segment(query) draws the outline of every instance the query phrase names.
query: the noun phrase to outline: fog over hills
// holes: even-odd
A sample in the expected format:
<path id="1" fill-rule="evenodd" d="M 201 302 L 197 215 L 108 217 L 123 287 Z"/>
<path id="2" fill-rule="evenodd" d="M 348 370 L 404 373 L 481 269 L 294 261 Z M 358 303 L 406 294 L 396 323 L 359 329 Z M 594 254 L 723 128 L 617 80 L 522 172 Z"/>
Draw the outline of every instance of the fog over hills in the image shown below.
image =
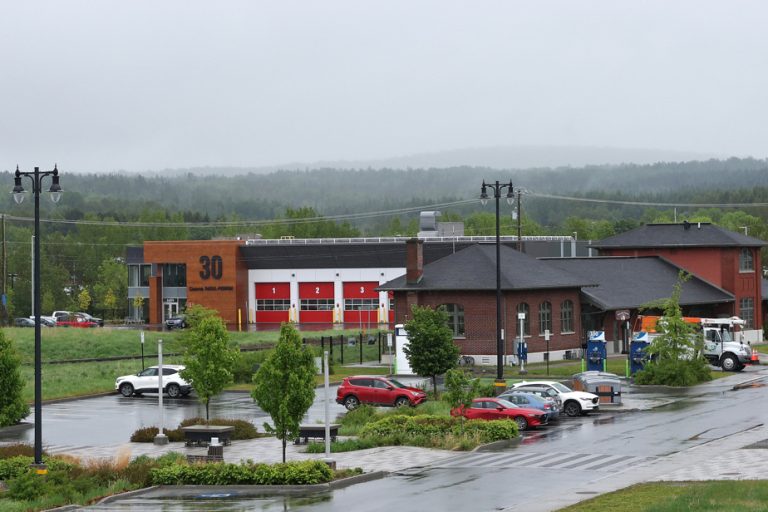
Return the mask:
<path id="1" fill-rule="evenodd" d="M 200 167 L 181 169 L 165 169 L 154 174 L 166 174 L 190 173 L 206 175 L 233 175 L 249 173 L 261 174 L 284 170 L 337 169 L 343 170 L 372 169 L 422 169 L 466 166 L 496 169 L 512 169 L 582 167 L 591 165 L 650 164 L 661 162 L 680 162 L 724 157 L 722 155 L 708 154 L 686 151 L 634 148 L 557 146 L 496 146 L 423 153 L 380 159 L 316 161 L 312 162 L 294 162 L 276 165 L 253 167 Z"/>

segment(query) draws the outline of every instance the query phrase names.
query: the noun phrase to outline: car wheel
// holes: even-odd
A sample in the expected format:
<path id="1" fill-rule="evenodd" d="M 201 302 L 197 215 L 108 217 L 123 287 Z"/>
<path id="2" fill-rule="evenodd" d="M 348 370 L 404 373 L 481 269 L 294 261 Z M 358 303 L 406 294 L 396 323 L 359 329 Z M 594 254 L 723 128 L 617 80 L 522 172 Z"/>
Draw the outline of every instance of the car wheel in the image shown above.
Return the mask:
<path id="1" fill-rule="evenodd" d="M 401 396 L 396 399 L 394 403 L 394 406 L 400 408 L 398 407 L 402 407 L 410 405 L 410 401 L 407 397 L 403 397 Z"/>
<path id="2" fill-rule="evenodd" d="M 514 420 L 517 425 L 519 431 L 523 431 L 528 429 L 528 424 L 527 419 L 521 416 L 518 416 L 514 418 Z"/>
<path id="3" fill-rule="evenodd" d="M 353 410 L 357 408 L 360 404 L 359 400 L 356 396 L 352 395 L 348 396 L 344 399 L 344 406 L 345 406 L 347 410 Z"/>
<path id="4" fill-rule="evenodd" d="M 739 364 L 737 359 L 732 355 L 725 355 L 721 361 L 721 366 L 724 371 L 739 371 Z"/>
<path id="5" fill-rule="evenodd" d="M 181 391 L 179 385 L 177 384 L 169 384 L 166 389 L 167 393 L 170 398 L 177 398 L 181 395 Z"/>
<path id="6" fill-rule="evenodd" d="M 564 406 L 564 411 L 567 416 L 571 417 L 575 417 L 581 415 L 581 406 L 577 402 L 573 401 L 568 401 Z"/>
<path id="7" fill-rule="evenodd" d="M 121 394 L 125 397 L 129 397 L 133 395 L 134 391 L 134 388 L 132 384 L 128 383 L 125 383 L 120 385 L 119 390 Z"/>

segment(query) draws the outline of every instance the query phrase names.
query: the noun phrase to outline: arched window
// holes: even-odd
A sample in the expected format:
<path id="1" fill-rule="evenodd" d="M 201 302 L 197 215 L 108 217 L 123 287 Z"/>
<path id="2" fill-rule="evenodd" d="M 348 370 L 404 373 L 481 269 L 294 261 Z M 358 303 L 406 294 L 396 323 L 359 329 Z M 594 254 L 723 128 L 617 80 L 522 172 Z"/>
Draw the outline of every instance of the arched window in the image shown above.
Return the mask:
<path id="1" fill-rule="evenodd" d="M 530 336 L 530 316 L 529 305 L 524 302 L 517 305 L 517 313 L 525 313 L 525 318 L 523 322 L 523 336 Z M 517 336 L 520 336 L 520 320 L 516 318 L 516 330 Z"/>
<path id="2" fill-rule="evenodd" d="M 465 336 L 464 319 L 464 309 L 462 305 L 458 304 L 444 304 L 443 307 L 448 315 L 448 326 L 452 329 L 454 337 L 461 337 Z"/>
<path id="3" fill-rule="evenodd" d="M 750 271 L 754 271 L 754 265 L 752 249 L 750 248 L 742 248 L 740 252 L 739 266 L 739 270 L 743 272 Z"/>
<path id="4" fill-rule="evenodd" d="M 570 300 L 566 300 L 561 303 L 560 307 L 561 325 L 561 333 L 574 333 L 574 303 Z"/>
<path id="5" fill-rule="evenodd" d="M 547 329 L 552 334 L 552 309 L 550 301 L 545 301 L 540 304 L 539 309 L 539 334 L 543 335 Z"/>

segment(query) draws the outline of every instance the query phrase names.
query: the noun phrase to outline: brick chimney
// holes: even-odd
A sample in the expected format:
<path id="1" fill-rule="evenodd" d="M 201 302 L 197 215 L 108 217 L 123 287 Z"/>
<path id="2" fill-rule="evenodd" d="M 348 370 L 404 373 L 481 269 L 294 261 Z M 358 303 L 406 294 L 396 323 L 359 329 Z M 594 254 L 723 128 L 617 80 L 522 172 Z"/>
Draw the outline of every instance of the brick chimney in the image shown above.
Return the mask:
<path id="1" fill-rule="evenodd" d="M 416 284 L 420 282 L 423 274 L 423 240 L 412 238 L 406 241 L 406 284 Z"/>

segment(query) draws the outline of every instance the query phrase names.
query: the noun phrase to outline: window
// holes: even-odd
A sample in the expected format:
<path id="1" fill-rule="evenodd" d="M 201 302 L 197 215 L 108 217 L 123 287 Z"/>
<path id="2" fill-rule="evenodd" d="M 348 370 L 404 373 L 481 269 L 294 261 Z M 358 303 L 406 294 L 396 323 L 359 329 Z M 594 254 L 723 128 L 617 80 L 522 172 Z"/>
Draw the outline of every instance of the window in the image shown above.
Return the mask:
<path id="1" fill-rule="evenodd" d="M 256 302 L 256 309 L 260 311 L 286 311 L 290 309 L 290 299 L 258 299 Z"/>
<path id="2" fill-rule="evenodd" d="M 163 264 L 163 287 L 186 287 L 186 264 Z"/>
<path id="3" fill-rule="evenodd" d="M 739 306 L 740 308 L 740 312 L 739 316 L 745 321 L 744 329 L 754 329 L 754 302 L 753 298 L 741 298 Z"/>
<path id="4" fill-rule="evenodd" d="M 567 300 L 562 302 L 560 306 L 561 328 L 562 333 L 574 333 L 574 306 L 572 300 Z"/>
<path id="5" fill-rule="evenodd" d="M 367 310 L 369 311 L 373 310 L 377 310 L 379 305 L 378 299 L 345 299 L 344 303 L 344 307 L 345 311 Z"/>
<path id="6" fill-rule="evenodd" d="M 128 265 L 129 273 L 129 287 L 144 287 L 149 286 L 149 278 L 151 274 L 151 265 L 147 264 L 137 265 Z"/>
<path id="7" fill-rule="evenodd" d="M 551 334 L 552 330 L 552 311 L 551 302 L 545 301 L 540 304 L 539 309 L 539 334 L 542 336 L 547 329 Z"/>
<path id="8" fill-rule="evenodd" d="M 752 249 L 750 248 L 742 248 L 740 252 L 739 265 L 739 271 L 742 272 L 754 271 L 754 265 Z"/>
<path id="9" fill-rule="evenodd" d="M 530 336 L 530 322 L 529 305 L 525 302 L 518 304 L 517 309 L 518 316 L 521 313 L 525 314 L 525 317 L 523 321 L 523 336 Z M 517 319 L 516 328 L 517 336 L 520 336 L 520 321 L 521 320 Z"/>
<path id="10" fill-rule="evenodd" d="M 334 299 L 301 299 L 300 304 L 300 309 L 303 311 L 332 311 L 334 308 Z"/>
<path id="11" fill-rule="evenodd" d="M 452 329 L 454 337 L 462 337 L 465 335 L 464 320 L 464 309 L 462 305 L 458 304 L 444 304 L 443 307 L 448 315 L 448 326 Z"/>

